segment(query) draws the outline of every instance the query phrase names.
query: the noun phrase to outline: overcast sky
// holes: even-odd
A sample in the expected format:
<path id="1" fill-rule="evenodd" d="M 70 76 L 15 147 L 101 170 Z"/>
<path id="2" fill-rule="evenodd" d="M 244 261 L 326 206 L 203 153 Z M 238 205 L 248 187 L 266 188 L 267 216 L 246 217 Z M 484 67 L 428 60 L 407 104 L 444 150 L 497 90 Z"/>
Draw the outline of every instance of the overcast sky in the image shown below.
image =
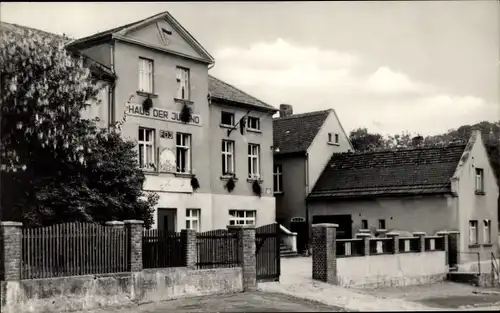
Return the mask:
<path id="1" fill-rule="evenodd" d="M 292 104 L 296 113 L 329 108 L 334 108 L 347 131 L 361 126 L 384 134 L 407 131 L 429 135 L 485 120 L 491 121 L 500 120 L 500 21 L 500 2 L 494 1 L 321 2 L 168 3 L 0 3 L 0 20 L 78 38 L 138 20 L 167 10 L 216 58 L 216 64 L 210 73 L 277 107 L 282 103 Z"/>

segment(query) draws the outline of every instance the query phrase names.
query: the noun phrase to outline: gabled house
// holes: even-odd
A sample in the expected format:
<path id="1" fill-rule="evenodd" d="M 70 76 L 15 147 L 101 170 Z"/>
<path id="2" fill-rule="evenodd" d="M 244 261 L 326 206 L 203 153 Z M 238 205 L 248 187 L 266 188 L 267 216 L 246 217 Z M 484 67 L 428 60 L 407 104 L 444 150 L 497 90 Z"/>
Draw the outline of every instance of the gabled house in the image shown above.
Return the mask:
<path id="1" fill-rule="evenodd" d="M 99 117 L 103 127 L 127 117 L 121 131 L 124 137 L 136 141 L 139 165 L 146 175 L 144 190 L 156 192 L 159 196 L 153 227 L 173 231 L 190 228 L 200 231 L 223 228 L 230 224 L 253 224 L 260 226 L 275 222 L 275 205 L 272 189 L 272 116 L 277 110 L 243 91 L 208 74 L 209 69 L 214 66 L 214 59 L 189 32 L 166 11 L 145 19 L 67 43 L 66 48 L 76 54 L 81 54 L 92 63 L 93 72 L 104 77 L 99 81 L 105 85 L 100 95 L 101 104 L 92 104 L 82 115 L 86 118 Z M 233 114 L 233 124 L 223 121 L 222 111 Z M 235 187 L 229 191 L 224 184 L 230 174 Z M 259 185 L 260 193 L 254 192 L 254 185 Z"/>
<path id="2" fill-rule="evenodd" d="M 466 145 L 450 145 L 442 147 L 417 148 L 388 151 L 357 153 L 336 153 L 332 155 L 314 188 L 307 198 L 311 223 L 335 223 L 339 225 L 338 232 L 339 238 L 352 238 L 355 233 L 367 229 L 374 235 L 394 230 L 405 236 L 417 231 L 432 235 L 444 230 L 460 232 L 460 252 L 479 252 L 482 260 L 489 260 L 491 252 L 497 253 L 498 229 L 497 214 L 498 185 L 479 131 L 474 131 Z M 460 257 L 467 258 L 476 256 L 464 254 Z"/>
<path id="3" fill-rule="evenodd" d="M 285 227 L 299 233 L 298 243 L 300 252 L 303 248 L 301 243 L 308 238 L 303 238 L 303 231 L 308 229 L 303 226 L 307 220 L 306 197 L 314 186 L 331 155 L 336 152 L 347 152 L 353 148 L 336 114 L 333 109 L 297 114 L 293 114 L 293 109 L 291 105 L 281 104 L 279 116 L 273 120 L 274 176 L 274 193 L 276 200 L 276 220 Z"/>

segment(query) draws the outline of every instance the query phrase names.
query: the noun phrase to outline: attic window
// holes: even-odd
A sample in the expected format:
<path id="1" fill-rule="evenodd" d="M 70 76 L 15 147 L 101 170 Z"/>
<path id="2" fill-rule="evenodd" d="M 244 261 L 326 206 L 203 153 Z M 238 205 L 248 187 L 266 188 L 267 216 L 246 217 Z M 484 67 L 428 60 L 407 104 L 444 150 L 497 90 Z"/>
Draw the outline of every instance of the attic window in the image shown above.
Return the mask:
<path id="1" fill-rule="evenodd" d="M 168 30 L 164 29 L 166 28 L 161 28 L 162 32 L 163 32 L 168 35 L 172 35 L 172 32 Z"/>
<path id="2" fill-rule="evenodd" d="M 339 136 L 336 132 L 335 134 L 333 133 L 328 133 L 328 143 L 338 144 L 339 140 Z"/>

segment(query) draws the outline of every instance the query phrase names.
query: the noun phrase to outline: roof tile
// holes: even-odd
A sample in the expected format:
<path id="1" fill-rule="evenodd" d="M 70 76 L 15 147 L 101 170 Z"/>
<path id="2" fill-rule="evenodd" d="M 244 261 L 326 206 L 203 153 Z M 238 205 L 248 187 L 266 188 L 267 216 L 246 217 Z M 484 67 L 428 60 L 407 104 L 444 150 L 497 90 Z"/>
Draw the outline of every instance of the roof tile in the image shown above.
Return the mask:
<path id="1" fill-rule="evenodd" d="M 294 153 L 306 152 L 309 147 L 321 128 L 326 119 L 332 110 L 330 108 L 329 110 L 325 110 L 292 115 L 288 117 L 280 118 L 275 118 L 273 121 L 273 132 L 274 140 L 273 147 L 279 148 L 279 152 L 274 154 L 279 155 Z"/>
<path id="2" fill-rule="evenodd" d="M 357 153 L 337 153 L 333 155 L 308 198 L 329 197 L 350 197 L 434 193 L 451 192 L 451 179 L 465 149 L 465 145 L 450 145 L 444 147 L 422 148 L 388 151 Z"/>

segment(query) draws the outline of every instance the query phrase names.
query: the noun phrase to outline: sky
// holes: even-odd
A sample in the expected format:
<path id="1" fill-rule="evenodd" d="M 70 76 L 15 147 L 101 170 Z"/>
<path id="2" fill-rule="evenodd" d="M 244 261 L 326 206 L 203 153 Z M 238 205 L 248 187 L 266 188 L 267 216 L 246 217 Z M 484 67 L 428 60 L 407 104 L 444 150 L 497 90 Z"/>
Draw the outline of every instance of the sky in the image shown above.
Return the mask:
<path id="1" fill-rule="evenodd" d="M 0 20 L 78 38 L 136 21 L 164 11 L 169 11 L 214 57 L 216 62 L 211 74 L 240 88 L 259 99 L 278 108 L 281 103 L 291 104 L 295 114 L 331 108 L 335 110 L 346 131 L 365 126 L 369 131 L 391 134 L 408 131 L 414 134 L 433 135 L 467 124 L 500 120 L 500 1 L 436 1 L 282 2 L 183 2 L 160 3 L 108 2 L 26 3 L 4 2 L 0 4 Z"/>

